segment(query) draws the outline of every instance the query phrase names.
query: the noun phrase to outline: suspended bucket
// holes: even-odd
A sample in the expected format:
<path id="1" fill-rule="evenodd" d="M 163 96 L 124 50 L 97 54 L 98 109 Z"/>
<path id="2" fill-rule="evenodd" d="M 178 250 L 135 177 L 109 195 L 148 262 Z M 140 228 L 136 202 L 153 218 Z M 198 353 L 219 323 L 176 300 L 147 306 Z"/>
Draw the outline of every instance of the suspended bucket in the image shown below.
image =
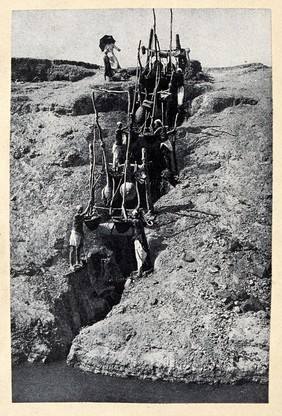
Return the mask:
<path id="1" fill-rule="evenodd" d="M 107 184 L 102 190 L 101 192 L 102 198 L 104 202 L 106 205 L 109 204 L 110 201 L 112 197 L 113 191 L 112 187 L 111 187 Z"/>
<path id="2" fill-rule="evenodd" d="M 86 217 L 84 218 L 84 222 L 87 227 L 90 231 L 94 231 L 99 225 L 101 221 L 101 216 L 94 216 L 90 217 Z"/>
<path id="3" fill-rule="evenodd" d="M 126 202 L 134 200 L 137 194 L 136 190 L 136 186 L 131 182 L 126 182 L 125 184 L 123 183 L 120 187 L 120 192 L 121 196 L 125 195 L 124 196 Z"/>
<path id="4" fill-rule="evenodd" d="M 116 229 L 118 233 L 122 233 L 121 234 L 126 232 L 130 229 L 131 223 L 126 220 L 122 218 L 113 218 L 113 222 Z"/>
<path id="5" fill-rule="evenodd" d="M 139 106 L 135 113 L 135 118 L 134 122 L 135 121 L 137 125 L 141 126 L 145 121 L 145 113 L 146 115 L 145 107 L 144 109 L 141 105 L 140 108 Z"/>

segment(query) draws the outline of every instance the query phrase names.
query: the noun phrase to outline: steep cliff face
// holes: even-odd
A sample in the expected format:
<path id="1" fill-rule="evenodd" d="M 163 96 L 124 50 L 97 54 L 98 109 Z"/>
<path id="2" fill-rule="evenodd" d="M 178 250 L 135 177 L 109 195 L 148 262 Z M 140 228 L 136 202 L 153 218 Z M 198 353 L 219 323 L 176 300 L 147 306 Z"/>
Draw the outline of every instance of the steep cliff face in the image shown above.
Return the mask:
<path id="1" fill-rule="evenodd" d="M 154 227 L 146 230 L 156 271 L 146 278 L 127 284 L 118 305 L 125 279 L 135 267 L 134 256 L 130 235 L 110 238 L 95 232 L 86 232 L 85 251 L 91 253 L 84 271 L 66 276 L 68 267 L 68 241 L 74 205 L 88 200 L 88 140 L 91 135 L 93 120 L 90 94 L 93 87 L 113 88 L 113 84 L 104 85 L 102 72 L 73 84 L 65 82 L 12 84 L 11 148 L 11 239 L 13 350 L 15 360 L 43 360 L 61 357 L 66 353 L 75 335 L 84 327 L 75 339 L 69 353 L 68 362 L 85 370 L 109 374 L 203 382 L 221 381 L 226 382 L 247 379 L 267 381 L 268 353 L 271 239 L 271 140 L 272 136 L 271 99 L 271 69 L 257 64 L 209 71 L 215 82 L 194 82 L 188 88 L 193 100 L 189 108 L 191 116 L 177 131 L 177 151 L 181 182 L 155 203 L 158 213 Z M 117 121 L 126 122 L 126 97 L 109 102 L 104 91 L 99 93 L 98 103 L 108 156 L 113 142 L 112 133 Z M 114 83 L 115 89 L 133 84 Z M 102 266 L 110 262 L 106 274 Z M 98 282 L 103 281 L 103 290 L 99 288 Z M 90 264 L 97 257 L 94 269 Z"/>

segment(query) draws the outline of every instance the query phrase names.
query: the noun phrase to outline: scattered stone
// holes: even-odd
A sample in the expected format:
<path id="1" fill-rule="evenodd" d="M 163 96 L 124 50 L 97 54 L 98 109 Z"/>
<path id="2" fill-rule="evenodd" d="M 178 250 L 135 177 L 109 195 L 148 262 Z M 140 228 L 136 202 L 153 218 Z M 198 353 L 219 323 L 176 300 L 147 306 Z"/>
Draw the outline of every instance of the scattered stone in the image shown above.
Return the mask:
<path id="1" fill-rule="evenodd" d="M 216 265 L 214 266 L 212 266 L 208 268 L 208 271 L 213 274 L 218 273 L 220 269 L 220 266 Z"/>
<path id="2" fill-rule="evenodd" d="M 23 154 L 26 154 L 30 152 L 30 147 L 29 146 L 25 146 L 23 149 Z"/>
<path id="3" fill-rule="evenodd" d="M 251 270 L 251 273 L 256 276 L 260 278 L 262 278 L 265 271 L 265 267 L 264 269 L 263 267 L 258 265 L 254 265 Z"/>
<path id="4" fill-rule="evenodd" d="M 60 166 L 63 168 L 68 168 L 70 165 L 68 161 L 64 160 L 60 162 Z"/>
<path id="5" fill-rule="evenodd" d="M 238 291 L 236 295 L 237 299 L 242 301 L 248 299 L 249 297 L 248 293 L 243 289 L 239 291 Z"/>
<path id="6" fill-rule="evenodd" d="M 65 130 L 61 135 L 62 138 L 67 137 L 67 136 L 72 134 L 73 133 L 73 129 L 72 128 L 68 128 L 70 129 Z"/>
<path id="7" fill-rule="evenodd" d="M 133 282 L 133 279 L 129 277 L 126 281 L 124 285 L 125 289 L 126 288 Z"/>
<path id="8" fill-rule="evenodd" d="M 233 239 L 231 242 L 230 247 L 230 251 L 233 252 L 239 251 L 242 250 L 242 245 L 239 241 L 238 239 Z"/>
<path id="9" fill-rule="evenodd" d="M 189 254 L 183 253 L 182 258 L 184 261 L 189 262 L 194 262 L 195 260 L 195 258 L 193 256 Z"/>
<path id="10" fill-rule="evenodd" d="M 38 156 L 35 151 L 32 151 L 32 154 L 31 152 L 29 156 L 31 159 L 36 157 L 37 156 Z"/>
<path id="11" fill-rule="evenodd" d="M 241 310 L 244 312 L 252 311 L 255 312 L 265 309 L 263 305 L 258 298 L 254 297 L 255 296 L 250 296 L 241 306 Z"/>
<path id="12" fill-rule="evenodd" d="M 68 170 L 64 171 L 62 175 L 65 177 L 70 176 L 72 175 L 73 171 L 71 170 Z"/>
<path id="13" fill-rule="evenodd" d="M 132 335 L 129 333 L 128 334 L 127 333 L 125 337 L 126 341 L 127 341 L 131 339 Z"/>
<path id="14" fill-rule="evenodd" d="M 265 268 L 262 275 L 262 278 L 267 279 L 269 279 L 271 276 L 272 271 L 271 264 L 266 267 Z"/>
<path id="15" fill-rule="evenodd" d="M 13 157 L 14 155 L 14 159 L 20 159 L 22 156 L 22 152 L 19 150 L 17 150 L 15 151 Z"/>

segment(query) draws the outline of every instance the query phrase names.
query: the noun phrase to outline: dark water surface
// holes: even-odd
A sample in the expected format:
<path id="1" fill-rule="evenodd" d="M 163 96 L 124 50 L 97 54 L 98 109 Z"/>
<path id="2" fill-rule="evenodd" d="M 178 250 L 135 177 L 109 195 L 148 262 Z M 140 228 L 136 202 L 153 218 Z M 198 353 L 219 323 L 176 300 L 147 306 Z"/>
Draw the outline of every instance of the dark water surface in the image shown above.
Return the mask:
<path id="1" fill-rule="evenodd" d="M 141 380 L 130 378 L 122 378 L 91 374 L 69 367 L 63 362 L 46 364 L 26 364 L 14 368 L 12 376 L 12 392 L 13 402 L 104 402 L 137 403 L 268 403 L 268 386 L 254 383 L 249 383 L 241 385 L 223 385 L 215 386 L 165 382 L 159 381 Z"/>

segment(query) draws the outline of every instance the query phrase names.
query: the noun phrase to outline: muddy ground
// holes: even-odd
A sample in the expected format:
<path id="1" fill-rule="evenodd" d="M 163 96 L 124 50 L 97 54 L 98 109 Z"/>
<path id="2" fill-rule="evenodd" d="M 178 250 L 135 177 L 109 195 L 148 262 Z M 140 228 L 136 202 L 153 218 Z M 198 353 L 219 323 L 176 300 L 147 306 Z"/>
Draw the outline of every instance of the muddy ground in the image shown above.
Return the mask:
<path id="1" fill-rule="evenodd" d="M 146 230 L 156 270 L 147 277 L 127 282 L 122 293 L 123 283 L 135 267 L 130 236 L 114 237 L 114 243 L 95 233 L 87 232 L 85 252 L 89 259 L 86 269 L 78 274 L 68 274 L 68 241 L 75 204 L 88 201 L 88 141 L 93 125 L 90 92 L 97 84 L 104 87 L 102 71 L 75 83 L 63 81 L 32 83 L 12 83 L 11 150 L 11 265 L 13 356 L 15 362 L 48 360 L 65 357 L 69 351 L 68 362 L 87 371 L 145 378 L 203 382 L 235 382 L 241 379 L 267 382 L 270 311 L 271 259 L 272 155 L 272 108 L 271 69 L 258 63 L 231 68 L 209 69 L 211 82 L 195 82 L 193 86 L 194 99 L 191 104 L 191 115 L 177 130 L 177 150 L 181 181 L 174 187 L 168 187 L 168 192 L 155 205 L 158 213 L 154 227 Z M 108 154 L 113 140 L 112 133 L 118 120 L 126 121 L 124 103 L 109 102 L 102 92 L 98 101 Z M 127 83 L 116 83 L 115 88 L 124 88 Z M 108 265 L 106 269 L 98 269 L 102 263 Z M 103 285 L 98 284 L 102 272 Z"/>

